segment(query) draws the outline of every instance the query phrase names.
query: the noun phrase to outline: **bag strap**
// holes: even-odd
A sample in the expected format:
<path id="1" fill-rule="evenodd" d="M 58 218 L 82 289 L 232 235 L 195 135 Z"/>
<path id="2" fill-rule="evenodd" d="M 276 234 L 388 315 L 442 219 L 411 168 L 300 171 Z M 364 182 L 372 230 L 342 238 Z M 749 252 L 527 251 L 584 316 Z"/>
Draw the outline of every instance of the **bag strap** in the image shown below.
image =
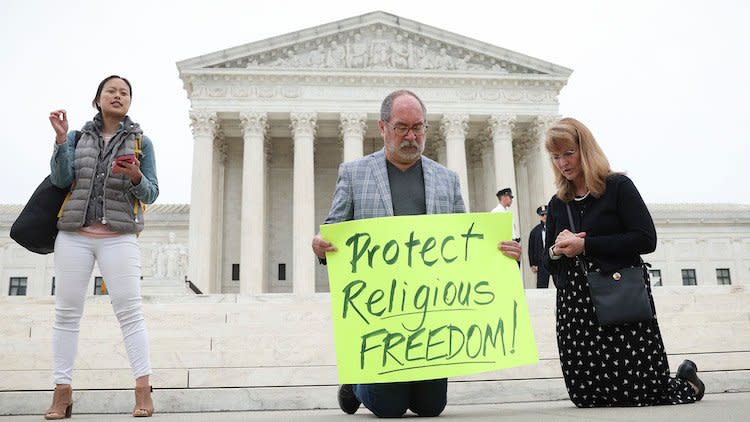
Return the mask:
<path id="1" fill-rule="evenodd" d="M 143 135 L 139 133 L 135 138 L 134 151 L 135 154 L 139 160 L 143 156 L 142 145 L 142 139 Z"/>
<path id="2" fill-rule="evenodd" d="M 63 214 L 63 210 L 66 204 L 69 200 L 72 194 L 72 192 L 75 186 L 75 177 L 58 211 L 57 218 L 61 218 Z M 74 140 L 74 151 L 76 147 L 77 149 L 77 145 L 82 136 L 82 131 L 75 131 Z"/>
<path id="3" fill-rule="evenodd" d="M 568 203 L 566 203 L 566 209 L 570 226 L 570 228 L 572 232 L 576 233 L 576 231 L 572 216 L 572 212 L 570 207 Z M 588 274 L 588 272 L 585 265 L 584 260 L 582 256 L 578 256 L 578 262 L 582 271 L 583 271 L 584 276 Z"/>
<path id="4" fill-rule="evenodd" d="M 142 145 L 142 139 L 143 137 L 142 132 L 136 135 L 134 142 L 134 153 L 139 160 L 143 157 Z M 136 216 L 136 222 L 137 220 L 137 211 L 140 206 L 141 212 L 145 213 L 146 209 L 146 205 L 141 201 L 139 199 L 135 198 L 134 202 L 133 211 L 134 216 Z"/>

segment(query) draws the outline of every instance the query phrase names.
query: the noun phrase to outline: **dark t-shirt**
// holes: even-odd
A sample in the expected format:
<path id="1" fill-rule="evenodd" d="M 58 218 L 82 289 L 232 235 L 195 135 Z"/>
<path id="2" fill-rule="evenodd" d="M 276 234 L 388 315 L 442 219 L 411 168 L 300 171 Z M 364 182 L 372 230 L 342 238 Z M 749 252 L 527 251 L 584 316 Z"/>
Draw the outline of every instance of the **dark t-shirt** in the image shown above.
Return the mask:
<path id="1" fill-rule="evenodd" d="M 386 160 L 388 176 L 394 215 L 415 215 L 426 214 L 426 204 L 425 195 L 424 178 L 421 159 L 404 171 L 400 170 L 390 162 Z"/>

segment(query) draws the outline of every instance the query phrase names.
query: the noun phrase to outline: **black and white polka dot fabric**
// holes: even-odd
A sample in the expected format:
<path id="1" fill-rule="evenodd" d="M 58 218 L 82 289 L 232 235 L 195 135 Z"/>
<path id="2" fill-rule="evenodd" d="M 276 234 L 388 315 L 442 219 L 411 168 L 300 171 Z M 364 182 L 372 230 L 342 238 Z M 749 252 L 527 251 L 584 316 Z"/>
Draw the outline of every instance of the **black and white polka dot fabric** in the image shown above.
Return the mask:
<path id="1" fill-rule="evenodd" d="M 557 291 L 557 305 L 556 330 L 562 370 L 571 401 L 578 407 L 638 406 L 691 403 L 695 401 L 694 390 L 687 381 L 670 377 L 667 358 L 657 320 L 614 326 L 602 327 L 598 325 L 590 295 L 586 278 L 575 265 L 567 274 L 568 280 L 565 286 Z M 653 301 L 649 287 L 649 298 Z"/>

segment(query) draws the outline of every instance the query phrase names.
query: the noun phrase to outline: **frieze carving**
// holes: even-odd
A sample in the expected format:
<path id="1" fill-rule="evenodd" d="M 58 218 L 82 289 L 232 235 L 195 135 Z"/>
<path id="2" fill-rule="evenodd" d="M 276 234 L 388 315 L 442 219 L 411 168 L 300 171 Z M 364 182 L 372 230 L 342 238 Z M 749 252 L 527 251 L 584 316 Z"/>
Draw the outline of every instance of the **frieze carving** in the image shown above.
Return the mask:
<path id="1" fill-rule="evenodd" d="M 495 73 L 509 73 L 509 69 L 514 73 L 540 73 L 534 70 L 498 59 L 472 50 L 394 28 L 373 25 L 366 27 L 257 53 L 212 66 L 216 68 L 269 68 L 355 69 L 430 70 L 453 71 L 459 72 L 488 71 Z"/>
<path id="2" fill-rule="evenodd" d="M 383 74 L 351 72 L 345 75 L 289 73 L 269 75 L 235 75 L 222 91 L 229 98 L 241 100 L 251 99 L 270 100 L 325 97 L 327 98 L 351 95 L 351 91 L 343 92 L 341 86 L 358 86 L 357 92 L 367 96 L 370 90 L 379 98 L 382 86 L 391 87 L 393 81 L 383 78 Z M 445 71 L 442 76 L 431 79 L 418 76 L 398 75 L 399 85 L 416 88 L 441 86 L 445 88 L 442 98 L 451 100 L 472 101 L 487 101 L 522 104 L 526 103 L 537 104 L 539 97 L 526 92 L 538 89 L 535 81 L 523 80 L 485 81 L 479 82 L 475 79 L 467 78 L 456 78 Z M 220 99 L 208 94 L 217 95 L 219 91 L 212 88 L 213 84 L 222 83 L 210 75 L 190 76 L 190 82 L 185 85 L 191 99 Z M 563 84 L 557 81 L 546 81 L 544 91 L 544 104 L 557 104 L 557 93 Z"/>

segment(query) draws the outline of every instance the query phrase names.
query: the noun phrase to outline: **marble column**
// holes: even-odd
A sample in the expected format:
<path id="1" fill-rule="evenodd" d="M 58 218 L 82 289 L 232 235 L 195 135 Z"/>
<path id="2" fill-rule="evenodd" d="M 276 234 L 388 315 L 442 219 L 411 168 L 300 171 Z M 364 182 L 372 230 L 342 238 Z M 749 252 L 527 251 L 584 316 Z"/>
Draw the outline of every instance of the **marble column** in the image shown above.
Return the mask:
<path id="1" fill-rule="evenodd" d="M 366 113 L 361 113 L 349 112 L 340 114 L 341 123 L 339 126 L 343 140 L 343 162 L 347 162 L 359 158 L 363 157 L 363 145 L 364 137 L 367 127 L 367 117 Z"/>
<path id="2" fill-rule="evenodd" d="M 240 124 L 243 131 L 244 142 L 243 155 L 242 182 L 240 260 L 240 294 L 259 294 L 267 291 L 267 278 L 268 274 L 265 255 L 266 237 L 266 162 L 264 142 L 268 126 L 266 113 L 258 112 L 246 112 L 240 114 Z"/>
<path id="3" fill-rule="evenodd" d="M 492 150 L 495 161 L 495 195 L 499 189 L 510 188 L 513 192 L 514 200 L 510 207 L 513 214 L 513 221 L 519 236 L 524 237 L 521 224 L 523 220 L 520 217 L 519 208 L 519 202 L 523 200 L 525 194 L 519 190 L 519 186 L 524 186 L 516 182 L 516 168 L 518 161 L 514 159 L 513 144 L 513 129 L 516 123 L 516 116 L 508 114 L 499 114 L 490 117 L 487 122 L 487 127 L 492 143 Z"/>
<path id="4" fill-rule="evenodd" d="M 521 272 L 524 288 L 534 288 L 536 285 L 536 277 L 531 273 L 528 259 L 528 237 L 531 230 L 537 221 L 530 220 L 529 215 L 532 211 L 530 210 L 529 189 L 529 164 L 527 152 L 522 144 L 514 150 L 515 174 L 518 191 L 513 202 L 514 214 L 515 222 L 520 236 L 523 249 L 523 255 L 521 259 Z M 528 145 L 528 140 L 521 140 Z"/>
<path id="5" fill-rule="evenodd" d="M 494 161 L 492 152 L 494 147 L 489 137 L 484 135 L 479 139 L 479 144 L 481 157 L 480 159 L 483 171 L 482 176 L 483 187 L 482 191 L 482 200 L 475 203 L 481 204 L 482 209 L 475 209 L 474 212 L 491 211 L 497 204 L 496 194 L 497 189 L 494 172 Z"/>
<path id="6" fill-rule="evenodd" d="M 490 146 L 490 142 L 485 134 L 481 134 L 475 139 L 469 140 L 469 161 L 467 167 L 472 188 L 470 195 L 472 195 L 473 201 L 472 210 L 475 212 L 484 212 L 489 211 L 494 208 L 497 202 L 495 194 L 492 154 L 488 153 Z"/>
<path id="7" fill-rule="evenodd" d="M 204 293 L 217 293 L 211 289 L 213 277 L 215 273 L 215 264 L 213 258 L 215 254 L 215 245 L 213 241 L 215 234 L 213 206 L 215 199 L 215 194 L 213 181 L 215 169 L 214 157 L 214 137 L 217 126 L 217 117 L 215 113 L 204 111 L 191 111 L 190 116 L 194 140 L 192 174 L 191 201 L 189 224 L 189 269 L 188 278 Z"/>
<path id="8" fill-rule="evenodd" d="M 293 293 L 300 295 L 307 295 L 315 292 L 315 257 L 311 250 L 312 239 L 315 233 L 314 159 L 314 142 L 317 114 L 313 112 L 291 113 L 291 126 L 294 144 L 293 205 Z"/>
<path id="9" fill-rule="evenodd" d="M 469 114 L 454 113 L 454 114 L 445 114 L 441 120 L 441 132 L 445 140 L 446 147 L 447 163 L 446 167 L 456 172 L 459 175 L 461 192 L 467 213 L 469 208 L 470 201 L 466 161 L 466 150 L 465 145 L 468 126 Z"/>
<path id="10" fill-rule="evenodd" d="M 493 195 L 499 190 L 509 186 L 517 198 L 520 193 L 516 179 L 516 171 L 514 157 L 512 132 L 515 125 L 516 119 L 516 115 L 494 115 L 489 118 L 488 123 L 488 130 L 493 148 L 495 183 Z M 512 212 L 516 218 L 516 225 L 520 229 L 518 198 L 511 205 Z"/>
<path id="11" fill-rule="evenodd" d="M 223 129 L 220 125 L 216 128 L 214 139 L 214 157 L 213 155 L 214 168 L 213 177 L 211 182 L 213 186 L 214 197 L 212 211 L 215 218 L 212 224 L 214 234 L 212 238 L 214 255 L 213 260 L 213 273 L 211 286 L 209 288 L 210 291 L 220 293 L 226 292 L 230 286 L 224 286 L 224 215 L 225 181 L 226 167 L 228 155 L 228 146 Z"/>

